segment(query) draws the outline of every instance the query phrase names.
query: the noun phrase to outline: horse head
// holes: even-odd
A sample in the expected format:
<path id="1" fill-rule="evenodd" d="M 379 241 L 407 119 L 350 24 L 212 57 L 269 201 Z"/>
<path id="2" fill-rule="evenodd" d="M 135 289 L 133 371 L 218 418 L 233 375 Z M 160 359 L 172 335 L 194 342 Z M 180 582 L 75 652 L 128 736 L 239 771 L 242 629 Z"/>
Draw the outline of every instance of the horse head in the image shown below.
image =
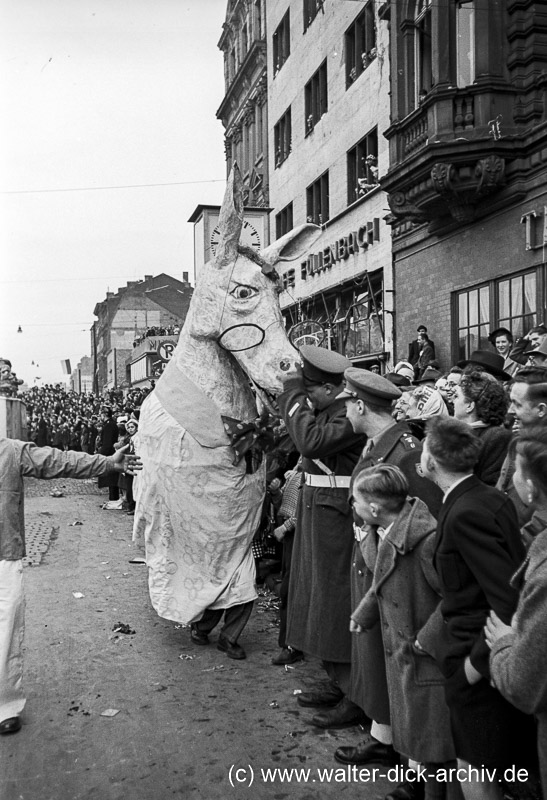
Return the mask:
<path id="1" fill-rule="evenodd" d="M 242 179 L 236 164 L 229 177 L 219 219 L 219 239 L 214 259 L 203 267 L 198 279 L 179 345 L 187 347 L 189 343 L 188 336 L 204 341 L 214 342 L 221 360 L 226 357 L 235 360 L 254 386 L 260 399 L 267 408 L 272 408 L 273 399 L 282 389 L 282 374 L 291 369 L 297 355 L 287 337 L 279 304 L 280 280 L 274 266 L 280 261 L 289 261 L 302 257 L 320 233 L 318 226 L 306 224 L 294 229 L 263 250 L 258 252 L 239 243 L 243 222 Z"/>

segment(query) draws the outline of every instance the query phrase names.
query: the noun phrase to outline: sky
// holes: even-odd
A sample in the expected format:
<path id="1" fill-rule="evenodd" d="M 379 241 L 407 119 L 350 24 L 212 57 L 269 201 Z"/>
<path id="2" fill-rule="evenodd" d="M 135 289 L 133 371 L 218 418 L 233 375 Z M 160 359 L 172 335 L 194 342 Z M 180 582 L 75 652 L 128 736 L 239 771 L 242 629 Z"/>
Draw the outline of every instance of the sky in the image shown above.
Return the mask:
<path id="1" fill-rule="evenodd" d="M 60 362 L 69 358 L 73 369 L 83 355 L 90 355 L 90 333 L 95 305 L 128 281 L 165 272 L 181 280 L 184 270 L 193 276 L 193 226 L 187 221 L 198 204 L 221 204 L 226 175 L 222 125 L 215 115 L 224 95 L 223 56 L 218 48 L 228 0 L 5 0 L 0 6 L 0 357 L 11 359 L 15 372 L 31 386 L 67 381 Z"/>

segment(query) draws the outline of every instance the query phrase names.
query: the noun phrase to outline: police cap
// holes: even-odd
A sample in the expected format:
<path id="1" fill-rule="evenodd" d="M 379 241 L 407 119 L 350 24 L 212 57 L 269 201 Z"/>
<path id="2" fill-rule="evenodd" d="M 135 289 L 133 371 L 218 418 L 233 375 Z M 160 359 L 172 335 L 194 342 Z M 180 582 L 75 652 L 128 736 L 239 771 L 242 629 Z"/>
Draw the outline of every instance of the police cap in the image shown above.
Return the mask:
<path id="1" fill-rule="evenodd" d="M 312 345 L 302 345 L 299 349 L 302 364 L 302 368 L 305 380 L 315 383 L 325 383 L 329 382 L 338 384 L 342 382 L 345 370 L 351 366 L 351 361 L 339 353 L 320 347 Z"/>
<path id="2" fill-rule="evenodd" d="M 393 401 L 401 397 L 401 391 L 388 380 L 381 376 L 373 373 L 367 370 L 351 367 L 344 372 L 344 376 L 346 384 L 345 390 L 337 396 L 342 399 L 353 398 L 358 398 L 375 405 L 382 405 L 389 409 Z"/>

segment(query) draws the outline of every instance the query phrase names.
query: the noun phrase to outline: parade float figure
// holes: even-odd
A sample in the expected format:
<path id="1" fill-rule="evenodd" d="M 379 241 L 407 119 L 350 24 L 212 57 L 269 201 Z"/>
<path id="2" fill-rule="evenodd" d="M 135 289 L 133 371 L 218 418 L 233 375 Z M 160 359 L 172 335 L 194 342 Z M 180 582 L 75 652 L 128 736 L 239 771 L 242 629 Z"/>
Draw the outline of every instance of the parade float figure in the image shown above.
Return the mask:
<path id="1" fill-rule="evenodd" d="M 239 243 L 243 220 L 240 173 L 236 165 L 230 174 L 219 220 L 220 237 L 214 259 L 202 267 L 178 345 L 154 392 L 149 395 L 141 409 L 136 449 L 144 465 L 135 483 L 136 512 L 133 541 L 144 540 L 151 601 L 159 616 L 185 624 L 200 620 L 206 609 L 226 609 L 251 601 L 256 597 L 254 562 L 250 544 L 258 527 L 265 490 L 265 457 L 259 466 L 251 466 L 248 458 L 238 459 L 226 430 L 226 418 L 246 423 L 257 419 L 257 397 L 267 409 L 282 388 L 281 375 L 292 368 L 297 355 L 286 336 L 278 300 L 280 285 L 274 264 L 302 257 L 321 230 L 305 223 L 258 253 Z"/>

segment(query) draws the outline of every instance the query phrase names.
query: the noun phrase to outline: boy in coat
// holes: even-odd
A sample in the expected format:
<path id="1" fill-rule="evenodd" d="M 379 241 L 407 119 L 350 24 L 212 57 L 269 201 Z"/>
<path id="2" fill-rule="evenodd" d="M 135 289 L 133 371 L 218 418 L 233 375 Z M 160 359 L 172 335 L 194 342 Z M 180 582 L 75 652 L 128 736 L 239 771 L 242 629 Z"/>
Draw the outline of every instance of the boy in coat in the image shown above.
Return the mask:
<path id="1" fill-rule="evenodd" d="M 408 496 L 408 480 L 396 465 L 380 464 L 361 470 L 353 486 L 353 503 L 356 514 L 362 519 L 366 535 L 361 541 L 362 548 L 374 540 L 372 546 L 376 553 L 372 586 L 351 615 L 350 630 L 356 634 L 363 634 L 379 622 L 384 648 L 394 750 L 400 754 L 423 765 L 428 772 L 424 787 L 426 800 L 445 797 L 446 782 L 436 782 L 434 777 L 439 767 L 455 759 L 448 712 L 443 691 L 444 679 L 439 667 L 427 650 L 432 649 L 442 623 L 439 611 L 440 596 L 438 579 L 432 561 L 436 522 L 423 500 Z"/>

